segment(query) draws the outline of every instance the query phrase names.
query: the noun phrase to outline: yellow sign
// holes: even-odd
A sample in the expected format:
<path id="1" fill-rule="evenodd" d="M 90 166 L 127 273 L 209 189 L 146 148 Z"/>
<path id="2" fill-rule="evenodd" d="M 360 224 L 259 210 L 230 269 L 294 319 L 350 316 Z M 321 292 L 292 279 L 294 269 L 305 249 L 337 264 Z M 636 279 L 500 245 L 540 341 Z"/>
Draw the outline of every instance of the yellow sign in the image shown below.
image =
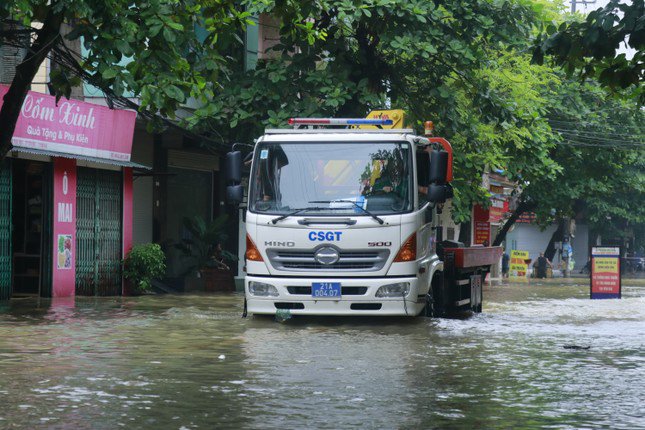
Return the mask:
<path id="1" fill-rule="evenodd" d="M 528 267 L 529 251 L 512 250 L 510 255 L 509 274 L 509 278 L 513 278 L 513 280 L 518 281 L 523 280 L 528 281 L 527 275 Z"/>
<path id="2" fill-rule="evenodd" d="M 380 128 L 387 129 L 400 129 L 404 128 L 404 122 L 405 112 L 399 108 L 394 110 L 378 110 L 372 111 L 367 115 L 367 119 L 391 119 L 394 123 L 391 125 L 384 125 Z M 358 128 L 365 129 L 376 129 L 380 127 L 369 125 L 362 125 Z"/>
<path id="3" fill-rule="evenodd" d="M 510 264 L 510 271 L 512 276 L 526 276 L 527 269 L 527 265 L 525 264 Z"/>
<path id="4" fill-rule="evenodd" d="M 614 257 L 608 258 L 597 257 L 593 259 L 593 269 L 594 273 L 600 273 L 605 272 L 614 273 L 618 273 L 618 259 Z"/>

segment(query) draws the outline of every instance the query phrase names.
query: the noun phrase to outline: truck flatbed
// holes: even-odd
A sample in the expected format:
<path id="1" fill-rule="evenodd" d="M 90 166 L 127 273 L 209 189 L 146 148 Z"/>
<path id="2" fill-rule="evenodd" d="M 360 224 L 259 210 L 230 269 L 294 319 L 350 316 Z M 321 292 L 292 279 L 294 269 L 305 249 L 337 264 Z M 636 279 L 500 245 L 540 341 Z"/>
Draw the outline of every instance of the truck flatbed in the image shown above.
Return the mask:
<path id="1" fill-rule="evenodd" d="M 455 268 L 468 268 L 491 265 L 498 263 L 502 253 L 502 246 L 490 247 L 476 246 L 474 247 L 446 248 L 443 252 L 447 253 L 452 253 L 454 256 L 454 262 Z"/>

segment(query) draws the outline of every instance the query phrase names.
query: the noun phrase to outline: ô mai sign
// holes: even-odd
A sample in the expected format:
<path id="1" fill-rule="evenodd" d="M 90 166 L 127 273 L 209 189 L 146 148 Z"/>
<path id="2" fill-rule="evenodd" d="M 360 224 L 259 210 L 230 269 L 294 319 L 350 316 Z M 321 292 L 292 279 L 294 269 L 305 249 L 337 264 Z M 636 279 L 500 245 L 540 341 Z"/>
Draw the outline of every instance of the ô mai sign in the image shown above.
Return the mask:
<path id="1" fill-rule="evenodd" d="M 136 117 L 136 112 L 110 109 L 106 107 L 75 100 L 60 99 L 57 104 L 55 96 L 29 91 L 22 106 L 12 139 L 13 147 L 30 148 L 70 154 L 125 161 L 130 161 L 133 135 Z M 0 109 L 9 87 L 0 85 Z"/>

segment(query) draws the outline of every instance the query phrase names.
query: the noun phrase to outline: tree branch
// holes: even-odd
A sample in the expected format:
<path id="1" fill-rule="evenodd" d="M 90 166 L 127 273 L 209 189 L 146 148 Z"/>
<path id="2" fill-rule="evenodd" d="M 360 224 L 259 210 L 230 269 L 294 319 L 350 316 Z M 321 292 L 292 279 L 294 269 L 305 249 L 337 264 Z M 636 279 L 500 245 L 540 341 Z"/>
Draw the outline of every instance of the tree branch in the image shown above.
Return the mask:
<path id="1" fill-rule="evenodd" d="M 517 207 L 509 219 L 505 223 L 501 230 L 498 233 L 494 241 L 492 246 L 500 246 L 505 239 L 506 235 L 510 229 L 515 223 L 523 213 L 528 212 L 534 209 L 538 204 L 534 201 L 522 201 Z"/>
<path id="2" fill-rule="evenodd" d="M 11 141 L 22 106 L 31 84 L 41 64 L 47 56 L 55 42 L 60 36 L 60 29 L 63 22 L 63 11 L 54 12 L 54 7 L 50 7 L 42 28 L 37 31 L 37 36 L 23 62 L 16 67 L 16 73 L 9 89 L 4 98 L 4 102 L 0 111 L 0 124 L 4 124 L 0 129 L 0 161 L 1 163 L 12 146 Z"/>

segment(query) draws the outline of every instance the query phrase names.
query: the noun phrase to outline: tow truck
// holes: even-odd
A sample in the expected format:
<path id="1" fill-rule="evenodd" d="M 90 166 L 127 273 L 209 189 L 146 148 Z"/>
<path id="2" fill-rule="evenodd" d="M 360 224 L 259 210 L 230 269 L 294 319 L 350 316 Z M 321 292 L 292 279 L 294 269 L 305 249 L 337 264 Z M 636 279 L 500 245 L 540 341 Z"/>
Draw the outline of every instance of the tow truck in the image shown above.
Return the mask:
<path id="1" fill-rule="evenodd" d="M 461 311 L 482 312 L 482 285 L 491 265 L 499 262 L 501 247 L 466 247 L 459 242 L 443 240 L 439 216 L 446 201 L 452 197 L 453 163 L 452 147 L 446 139 L 433 136 L 432 122 L 425 122 L 425 135 L 417 135 L 412 129 L 394 128 L 394 120 L 383 115 L 371 115 L 367 118 L 293 118 L 288 121 L 292 128 L 268 130 L 254 142 L 251 160 L 246 210 L 245 305 L 250 314 L 288 313 L 294 315 L 444 316 Z M 227 200 L 237 205 L 244 201 L 243 172 L 243 153 L 238 150 L 226 154 Z"/>

